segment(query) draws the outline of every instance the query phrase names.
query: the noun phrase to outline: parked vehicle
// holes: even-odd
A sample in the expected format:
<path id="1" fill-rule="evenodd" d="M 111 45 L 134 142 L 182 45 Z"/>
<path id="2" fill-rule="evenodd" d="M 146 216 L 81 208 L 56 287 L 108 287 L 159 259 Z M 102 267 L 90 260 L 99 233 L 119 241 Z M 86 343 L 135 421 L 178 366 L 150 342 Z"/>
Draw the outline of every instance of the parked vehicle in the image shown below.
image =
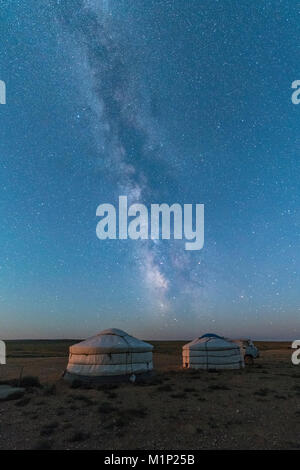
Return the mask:
<path id="1" fill-rule="evenodd" d="M 250 365 L 254 363 L 254 359 L 258 358 L 260 355 L 258 348 L 254 345 L 251 339 L 243 339 L 241 340 L 230 340 L 232 341 L 239 345 L 244 356 L 245 365 L 246 364 Z"/>

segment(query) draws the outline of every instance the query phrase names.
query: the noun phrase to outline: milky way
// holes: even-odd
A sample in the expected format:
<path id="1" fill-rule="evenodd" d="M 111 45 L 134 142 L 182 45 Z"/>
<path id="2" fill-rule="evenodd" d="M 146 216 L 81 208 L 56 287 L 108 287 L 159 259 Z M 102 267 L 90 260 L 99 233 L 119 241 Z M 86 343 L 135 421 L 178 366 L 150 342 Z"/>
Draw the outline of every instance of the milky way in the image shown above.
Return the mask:
<path id="1" fill-rule="evenodd" d="M 134 59 L 132 50 L 128 52 L 123 42 L 125 38 L 118 30 L 119 24 L 114 24 L 109 2 L 99 2 L 83 1 L 77 3 L 77 8 L 74 14 L 70 16 L 70 11 L 62 15 L 63 22 L 73 34 L 72 38 L 80 60 L 84 62 L 87 76 L 84 91 L 89 98 L 89 106 L 93 113 L 91 125 L 95 126 L 94 134 L 102 165 L 111 175 L 116 183 L 116 192 L 127 195 L 130 202 L 140 202 L 151 201 L 156 194 L 160 195 L 163 203 L 166 195 L 162 185 L 153 180 L 153 167 L 161 180 L 167 181 L 171 174 L 168 170 L 165 154 L 169 149 L 163 147 L 157 135 L 155 121 L 151 113 L 149 90 L 142 90 L 143 85 L 136 69 L 131 65 Z M 185 308 L 193 309 L 192 303 L 196 298 L 198 312 L 203 298 L 203 286 L 200 282 L 199 256 L 194 260 L 188 254 L 182 253 L 183 245 L 173 241 L 169 249 L 158 241 L 138 242 L 133 248 L 133 256 L 136 260 L 143 276 L 145 288 L 150 289 L 150 296 L 154 296 L 153 315 L 157 312 L 164 316 L 164 324 L 167 325 L 169 320 L 175 320 L 172 305 L 176 299 L 174 293 L 180 288 L 182 294 L 188 291 L 189 297 Z"/>

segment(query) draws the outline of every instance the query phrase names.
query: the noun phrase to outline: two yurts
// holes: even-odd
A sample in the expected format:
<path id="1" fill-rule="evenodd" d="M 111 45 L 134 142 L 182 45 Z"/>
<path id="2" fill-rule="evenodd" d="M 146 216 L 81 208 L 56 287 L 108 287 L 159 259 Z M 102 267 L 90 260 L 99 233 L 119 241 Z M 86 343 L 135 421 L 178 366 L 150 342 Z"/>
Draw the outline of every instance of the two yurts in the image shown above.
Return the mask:
<path id="1" fill-rule="evenodd" d="M 108 329 L 100 332 L 100 333 L 70 347 L 69 354 L 69 361 L 64 376 L 65 380 L 72 381 L 76 379 L 85 382 L 110 382 L 132 380 L 149 375 L 153 369 L 152 356 L 153 346 L 132 336 L 121 330 L 117 329 Z"/>
<path id="2" fill-rule="evenodd" d="M 212 370 L 219 369 L 239 369 L 244 367 L 244 360 L 242 352 L 238 345 L 229 340 L 214 334 L 206 334 L 183 346 L 182 357 L 183 355 L 183 367 L 188 368 Z"/>

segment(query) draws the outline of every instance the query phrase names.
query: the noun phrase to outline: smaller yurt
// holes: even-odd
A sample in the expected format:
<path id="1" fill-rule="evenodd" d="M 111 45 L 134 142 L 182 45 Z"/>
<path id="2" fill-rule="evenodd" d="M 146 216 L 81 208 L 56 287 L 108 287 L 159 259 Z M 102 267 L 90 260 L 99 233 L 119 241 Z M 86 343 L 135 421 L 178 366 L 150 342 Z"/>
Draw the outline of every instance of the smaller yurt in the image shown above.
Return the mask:
<path id="1" fill-rule="evenodd" d="M 78 380 L 82 382 L 97 383 L 105 382 L 132 381 L 150 374 L 153 368 L 152 357 L 153 346 L 132 336 L 121 330 L 117 329 L 107 329 L 85 340 L 70 347 L 69 352 L 69 360 L 67 368 L 64 374 L 64 379 L 68 381 Z"/>
<path id="2" fill-rule="evenodd" d="M 183 367 L 188 368 L 212 370 L 221 369 L 239 369 L 244 367 L 244 359 L 240 347 L 236 344 L 229 340 L 214 334 L 206 334 L 183 346 Z"/>

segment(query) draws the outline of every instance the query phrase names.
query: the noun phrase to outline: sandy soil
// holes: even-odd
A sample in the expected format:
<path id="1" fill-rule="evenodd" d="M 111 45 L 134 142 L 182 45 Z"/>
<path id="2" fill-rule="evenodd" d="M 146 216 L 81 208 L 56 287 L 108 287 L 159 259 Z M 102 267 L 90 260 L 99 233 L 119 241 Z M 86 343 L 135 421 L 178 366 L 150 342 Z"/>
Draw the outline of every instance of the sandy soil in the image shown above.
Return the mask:
<path id="1" fill-rule="evenodd" d="M 23 399 L 0 403 L 0 449 L 103 449 L 107 450 L 128 449 L 167 450 L 218 449 L 300 449 L 300 366 L 291 365 L 291 351 L 286 347 L 262 350 L 260 359 L 243 371 L 209 372 L 188 371 L 180 369 L 180 343 L 169 348 L 165 342 L 161 352 L 156 353 L 154 359 L 157 373 L 152 383 L 145 385 L 126 384 L 111 388 L 87 389 L 73 389 L 59 379 L 67 363 L 66 357 L 28 358 L 10 357 L 7 366 L 0 366 L 0 379 L 17 377 L 22 367 L 24 376 L 38 376 L 43 387 L 29 387 Z"/>

